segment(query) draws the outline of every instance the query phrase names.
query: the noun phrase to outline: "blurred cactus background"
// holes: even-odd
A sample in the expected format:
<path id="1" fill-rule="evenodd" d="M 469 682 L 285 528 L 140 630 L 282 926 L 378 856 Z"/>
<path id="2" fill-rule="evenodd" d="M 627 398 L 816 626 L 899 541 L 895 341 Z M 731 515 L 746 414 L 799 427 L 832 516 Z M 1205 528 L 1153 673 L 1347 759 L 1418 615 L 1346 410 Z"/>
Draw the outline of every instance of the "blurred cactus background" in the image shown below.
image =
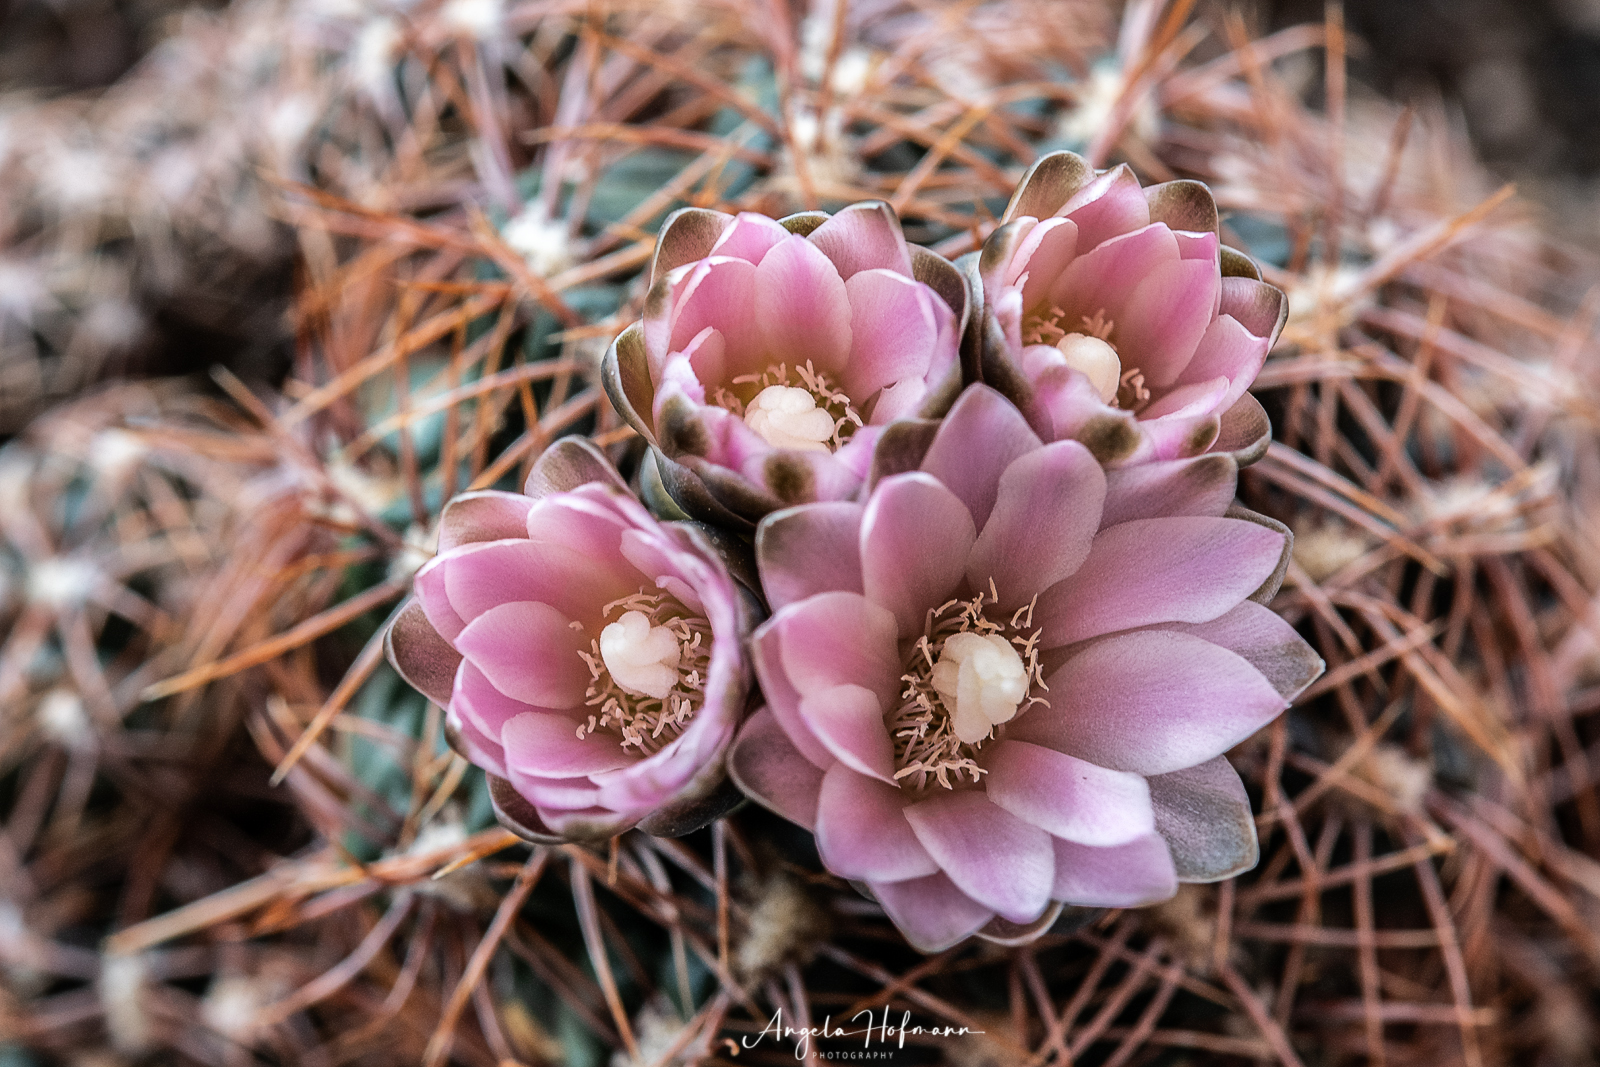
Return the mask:
<path id="1" fill-rule="evenodd" d="M 230 4 L 13 0 L 0 8 L 0 582 L 0 1066 L 793 1063 L 794 1043 L 749 1043 L 780 1008 L 792 1026 L 883 1010 L 983 1034 L 908 1038 L 891 1063 L 1594 1065 L 1600 1034 L 1600 215 L 1600 6 L 1580 0 L 1234 5 L 1186 0 L 240 0 Z M 807 834 L 753 809 L 678 841 L 627 833 L 606 849 L 528 847 L 495 824 L 483 778 L 444 745 L 441 715 L 383 663 L 380 629 L 431 552 L 442 501 L 467 488 L 515 486 L 550 440 L 584 432 L 631 472 L 641 451 L 595 380 L 604 346 L 639 314 L 655 229 L 683 204 L 774 214 L 884 198 L 916 240 L 953 258 L 980 246 L 1029 161 L 1056 147 L 1134 167 L 1145 181 L 1200 177 L 1215 189 L 1227 242 L 1252 253 L 1291 300 L 1291 322 L 1253 390 L 1274 420 L 1275 444 L 1240 480 L 1241 499 L 1296 531 L 1295 561 L 1274 607 L 1317 647 L 1329 670 L 1286 716 L 1232 752 L 1259 812 L 1262 866 L 1148 910 L 1071 915 L 1029 947 L 968 944 L 930 958 L 908 949 L 874 903 L 820 870 Z"/>

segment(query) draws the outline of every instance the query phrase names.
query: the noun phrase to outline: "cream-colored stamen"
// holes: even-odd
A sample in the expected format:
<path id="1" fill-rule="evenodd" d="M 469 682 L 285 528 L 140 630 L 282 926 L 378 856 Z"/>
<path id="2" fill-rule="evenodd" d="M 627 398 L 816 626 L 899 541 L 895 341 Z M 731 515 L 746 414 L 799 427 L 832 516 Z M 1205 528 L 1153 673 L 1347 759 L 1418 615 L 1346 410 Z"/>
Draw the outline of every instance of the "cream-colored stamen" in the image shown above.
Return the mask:
<path id="1" fill-rule="evenodd" d="M 682 656 L 682 646 L 677 636 L 666 626 L 652 625 L 650 617 L 640 611 L 630 610 L 602 630 L 599 641 L 601 658 L 614 683 L 629 694 L 664 699 L 678 681 L 678 671 Z"/>
<path id="2" fill-rule="evenodd" d="M 946 641 L 931 674 L 931 682 L 951 717 L 953 730 L 960 741 L 970 744 L 991 736 L 992 727 L 1013 719 L 1028 691 L 1030 678 L 1027 666 L 1012 644 L 1000 635 L 964 632 L 951 635 Z"/>
<path id="3" fill-rule="evenodd" d="M 773 447 L 827 452 L 835 430 L 835 420 L 825 409 L 819 408 L 812 393 L 805 389 L 772 384 L 764 389 L 750 402 L 744 416 L 745 423 Z"/>
<path id="4" fill-rule="evenodd" d="M 1115 403 L 1121 381 L 1122 367 L 1117 352 L 1108 342 L 1097 337 L 1079 333 L 1070 333 L 1061 338 L 1055 346 L 1062 354 L 1067 365 L 1085 374 L 1096 389 L 1103 402 Z"/>

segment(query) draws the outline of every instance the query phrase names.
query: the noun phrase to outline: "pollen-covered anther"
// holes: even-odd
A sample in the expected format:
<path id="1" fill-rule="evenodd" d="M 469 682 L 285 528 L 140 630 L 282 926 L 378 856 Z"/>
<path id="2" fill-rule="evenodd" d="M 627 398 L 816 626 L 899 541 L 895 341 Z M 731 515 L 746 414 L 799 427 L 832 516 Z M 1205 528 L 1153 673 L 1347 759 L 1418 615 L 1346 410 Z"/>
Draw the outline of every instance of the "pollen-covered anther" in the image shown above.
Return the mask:
<path id="1" fill-rule="evenodd" d="M 989 737 L 994 727 L 1013 718 L 1028 692 L 1031 678 L 1027 666 L 1012 643 L 998 634 L 962 632 L 950 636 L 945 642 L 930 679 L 951 719 L 953 731 L 961 742 L 971 744 Z"/>
<path id="2" fill-rule="evenodd" d="M 659 699 L 665 698 L 678 682 L 683 649 L 679 639 L 667 626 L 652 625 L 650 618 L 641 611 L 630 610 L 602 630 L 599 641 L 601 658 L 616 685 L 631 694 Z"/>
<path id="3" fill-rule="evenodd" d="M 782 385 L 769 385 L 753 398 L 744 414 L 745 423 L 773 447 L 828 452 L 830 439 L 834 437 L 836 422 L 827 410 L 818 406 L 810 390 Z"/>

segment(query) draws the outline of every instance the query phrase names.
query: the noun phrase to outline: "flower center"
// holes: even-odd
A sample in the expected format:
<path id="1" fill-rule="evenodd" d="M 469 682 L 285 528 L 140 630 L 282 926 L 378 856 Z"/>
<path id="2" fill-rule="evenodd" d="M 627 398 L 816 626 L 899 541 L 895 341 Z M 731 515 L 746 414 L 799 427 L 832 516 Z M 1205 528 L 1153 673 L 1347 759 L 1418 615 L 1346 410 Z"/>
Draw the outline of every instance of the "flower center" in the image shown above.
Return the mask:
<path id="1" fill-rule="evenodd" d="M 834 385 L 826 374 L 815 371 L 809 360 L 803 365 L 792 368 L 782 362 L 757 375 L 741 375 L 713 391 L 710 401 L 743 418 L 747 425 L 772 447 L 817 451 L 835 451 L 865 422 L 848 395 Z"/>
<path id="2" fill-rule="evenodd" d="M 650 755 L 680 734 L 704 699 L 703 686 L 710 659 L 710 629 L 706 619 L 691 615 L 673 596 L 641 591 L 604 606 L 602 619 L 615 619 L 603 627 L 589 652 L 579 652 L 592 674 L 584 703 L 595 710 L 576 731 L 580 739 L 601 729 L 621 736 L 623 747 L 633 746 Z"/>
<path id="3" fill-rule="evenodd" d="M 1101 309 L 1093 316 L 1082 316 L 1082 332 L 1070 332 L 1062 324 L 1068 314 L 1059 307 L 1051 306 L 1030 316 L 1024 326 L 1023 338 L 1026 344 L 1048 344 L 1058 349 L 1065 364 L 1087 376 L 1104 403 L 1137 412 L 1146 406 L 1151 398 L 1142 373 L 1136 367 L 1124 370 L 1119 353 L 1110 339 L 1114 326 Z"/>
<path id="4" fill-rule="evenodd" d="M 975 784 L 983 771 L 974 757 L 995 728 L 1034 704 L 1049 704 L 1043 697 L 1031 694 L 1045 690 L 1036 646 L 1040 631 L 1032 627 L 1033 602 L 997 622 L 986 613 L 999 599 L 992 588 L 968 601 L 954 599 L 928 613 L 923 634 L 909 649 L 901 703 L 887 718 L 895 753 L 895 779 L 904 781 L 903 787 L 921 791 L 935 783 L 953 790 L 965 777 Z"/>

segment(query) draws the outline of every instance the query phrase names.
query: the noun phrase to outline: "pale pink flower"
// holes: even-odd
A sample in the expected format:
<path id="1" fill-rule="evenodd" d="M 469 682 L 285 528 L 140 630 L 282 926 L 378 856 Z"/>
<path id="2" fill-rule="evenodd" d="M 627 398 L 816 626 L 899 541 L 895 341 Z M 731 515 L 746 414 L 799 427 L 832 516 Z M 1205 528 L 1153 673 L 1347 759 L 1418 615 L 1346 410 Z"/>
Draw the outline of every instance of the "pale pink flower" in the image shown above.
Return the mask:
<path id="1" fill-rule="evenodd" d="M 884 425 L 899 417 L 942 415 L 961 387 L 959 344 L 969 296 L 960 272 L 935 253 L 907 245 L 893 211 L 880 202 L 852 205 L 831 217 L 811 211 L 776 221 L 757 214 L 730 215 L 688 208 L 669 218 L 660 236 L 643 320 L 619 336 L 602 363 L 603 381 L 616 408 L 658 451 L 651 474 L 686 512 L 722 525 L 750 526 L 764 514 L 795 503 L 851 497 L 866 475 L 874 443 Z"/>
<path id="2" fill-rule="evenodd" d="M 742 728 L 729 767 L 746 794 L 812 831 L 827 868 L 868 888 L 914 945 L 932 952 L 977 932 L 1006 941 L 1034 936 L 1052 922 L 1061 903 L 1125 908 L 1170 898 L 1179 882 L 1225 878 L 1256 863 L 1257 841 L 1245 787 L 1222 754 L 1275 718 L 1322 667 L 1313 650 L 1265 604 L 1285 569 L 1290 538 L 1281 524 L 1232 507 L 1237 467 L 1227 454 L 1105 471 L 1082 443 L 1041 443 L 1016 408 L 986 386 L 972 386 L 931 436 L 894 430 L 865 503 L 820 503 L 779 511 L 761 522 L 755 543 L 761 582 L 774 614 L 754 634 L 751 651 L 766 703 Z"/>
<path id="3" fill-rule="evenodd" d="M 447 710 L 448 737 L 459 752 L 488 773 L 497 814 L 509 828 L 534 841 L 605 839 L 634 825 L 655 834 L 676 835 L 703 825 L 729 808 L 738 794 L 725 784 L 725 755 L 746 707 L 751 680 L 743 643 L 755 618 L 754 599 L 733 580 L 704 531 L 688 524 L 658 523 L 634 499 L 601 453 L 586 441 L 568 437 L 550 448 L 531 473 L 526 495 L 491 491 L 471 492 L 451 500 L 440 520 L 439 553 L 416 573 L 414 598 L 399 614 L 388 635 L 389 658 L 405 679 Z"/>
<path id="4" fill-rule="evenodd" d="M 1047 440 L 1078 439 L 1113 465 L 1227 450 L 1242 464 L 1258 459 L 1270 440 L 1270 423 L 1249 390 L 1287 316 L 1285 295 L 1263 281 L 1249 258 L 1219 243 L 1217 209 L 1208 189 L 1197 181 L 1179 181 L 1143 188 L 1125 165 L 1097 175 L 1083 159 L 1061 151 L 1038 160 L 1019 186 L 998 228 L 975 259 L 973 284 L 982 307 L 981 378 L 1020 406 L 1033 429 Z"/>

